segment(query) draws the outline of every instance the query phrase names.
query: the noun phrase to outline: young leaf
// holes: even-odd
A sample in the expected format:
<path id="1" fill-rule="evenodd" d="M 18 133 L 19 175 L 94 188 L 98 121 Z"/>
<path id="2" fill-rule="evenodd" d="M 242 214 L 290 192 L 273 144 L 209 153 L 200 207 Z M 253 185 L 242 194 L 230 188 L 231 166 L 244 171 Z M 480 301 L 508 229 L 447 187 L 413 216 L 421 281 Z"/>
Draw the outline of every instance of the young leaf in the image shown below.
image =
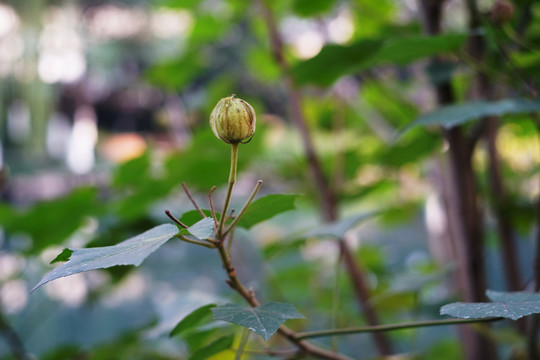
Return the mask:
<path id="1" fill-rule="evenodd" d="M 189 360 L 204 360 L 209 358 L 225 350 L 229 349 L 233 345 L 234 339 L 234 335 L 230 334 L 232 335 L 225 336 L 218 339 L 204 347 L 199 349 L 190 356 Z"/>
<path id="2" fill-rule="evenodd" d="M 180 234 L 190 234 L 201 240 L 209 238 L 212 234 L 215 226 L 214 220 L 210 217 L 206 217 L 199 221 L 193 225 L 186 229 L 181 230 Z"/>
<path id="3" fill-rule="evenodd" d="M 245 307 L 233 304 L 228 304 L 216 307 L 212 309 L 214 319 L 221 320 L 243 326 L 260 335 L 267 341 L 276 332 L 283 322 L 289 319 L 298 319 L 305 318 L 292 305 L 284 303 L 272 302 L 254 308 L 250 307 Z"/>
<path id="4" fill-rule="evenodd" d="M 295 207 L 294 203 L 298 195 L 276 194 L 272 194 L 260 198 L 251 204 L 244 216 L 243 216 L 237 225 L 246 228 L 250 228 L 256 224 L 265 220 L 269 219 L 282 212 L 294 209 Z"/>
<path id="5" fill-rule="evenodd" d="M 351 229 L 357 225 L 361 222 L 365 221 L 372 218 L 380 213 L 380 211 L 369 212 L 371 213 L 358 214 L 332 223 L 325 224 L 305 234 L 310 237 L 328 237 L 341 238 Z"/>
<path id="6" fill-rule="evenodd" d="M 211 314 L 211 309 L 217 305 L 213 304 L 208 304 L 203 306 L 196 309 L 181 320 L 170 333 L 169 336 L 172 337 L 178 335 L 183 332 L 195 326 Z"/>
<path id="7" fill-rule="evenodd" d="M 448 315 L 459 318 L 470 319 L 478 319 L 494 317 L 500 317 L 515 320 L 528 315 L 540 313 L 540 294 L 527 292 L 500 292 L 489 290 L 485 293 L 494 302 L 488 303 L 466 303 L 460 302 L 448 304 L 441 307 L 440 312 L 443 315 Z"/>
<path id="8" fill-rule="evenodd" d="M 440 125 L 446 128 L 451 128 L 455 126 L 463 124 L 467 122 L 480 119 L 487 116 L 500 116 L 510 114 L 526 113 L 540 111 L 540 100 L 536 100 L 532 101 L 524 99 L 505 99 L 491 102 L 485 101 L 470 102 L 462 104 L 447 106 L 419 117 L 401 131 L 400 134 L 402 134 L 411 128 L 420 125 L 426 126 L 429 125 Z"/>
<path id="9" fill-rule="evenodd" d="M 176 226 L 169 224 L 162 224 L 134 237 L 113 246 L 102 247 L 73 250 L 73 251 L 68 261 L 47 274 L 31 291 L 31 292 L 40 286 L 55 279 L 86 271 L 98 269 L 107 268 L 118 265 L 140 265 L 144 259 L 179 232 Z M 65 249 L 60 256 L 66 253 Z"/>
<path id="10" fill-rule="evenodd" d="M 57 256 L 57 257 L 50 262 L 50 264 L 56 263 L 59 262 L 64 262 L 69 261 L 70 258 L 73 252 L 73 250 L 66 248 Z"/>

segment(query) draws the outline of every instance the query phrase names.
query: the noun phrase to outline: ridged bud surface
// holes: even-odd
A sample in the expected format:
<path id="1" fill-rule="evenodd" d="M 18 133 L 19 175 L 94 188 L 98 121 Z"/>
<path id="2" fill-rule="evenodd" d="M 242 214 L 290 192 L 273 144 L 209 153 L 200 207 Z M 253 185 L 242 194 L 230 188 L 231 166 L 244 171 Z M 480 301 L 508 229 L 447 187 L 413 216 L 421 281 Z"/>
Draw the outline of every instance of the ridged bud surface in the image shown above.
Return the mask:
<path id="1" fill-rule="evenodd" d="M 256 124 L 256 116 L 252 107 L 247 102 L 232 95 L 229 97 L 223 98 L 217 103 L 210 116 L 210 125 L 215 136 L 227 143 L 232 144 L 249 142 L 254 135 Z"/>

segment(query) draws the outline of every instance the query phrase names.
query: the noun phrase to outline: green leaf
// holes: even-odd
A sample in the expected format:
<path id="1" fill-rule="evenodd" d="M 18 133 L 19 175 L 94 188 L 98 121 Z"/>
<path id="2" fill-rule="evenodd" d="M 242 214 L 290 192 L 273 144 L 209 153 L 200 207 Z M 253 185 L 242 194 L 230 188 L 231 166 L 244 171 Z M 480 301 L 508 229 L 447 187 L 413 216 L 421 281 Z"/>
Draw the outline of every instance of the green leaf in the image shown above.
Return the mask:
<path id="1" fill-rule="evenodd" d="M 2 217 L 2 225 L 7 232 L 12 233 L 25 233 L 31 236 L 33 241 L 32 248 L 28 252 L 38 253 L 47 247 L 53 244 L 60 244 L 69 236 L 83 225 L 85 221 L 88 217 L 97 215 L 102 211 L 97 202 L 97 188 L 80 188 L 63 197 L 38 203 L 23 213 L 19 212 L 14 209 L 7 213 L 7 218 Z M 0 216 L 5 212 L 0 209 Z M 10 209 L 6 207 L 5 210 Z"/>
<path id="2" fill-rule="evenodd" d="M 327 11 L 331 9 L 334 3 L 334 0 L 294 0 L 293 5 L 293 9 L 296 14 L 305 17 L 313 16 Z"/>
<path id="3" fill-rule="evenodd" d="M 243 217 L 242 217 L 237 225 L 246 228 L 250 228 L 258 223 L 269 219 L 280 213 L 290 210 L 295 209 L 294 202 L 299 195 L 295 194 L 272 194 L 260 198 L 251 204 Z"/>
<path id="4" fill-rule="evenodd" d="M 305 318 L 292 305 L 278 302 L 272 302 L 254 308 L 250 307 L 244 307 L 234 304 L 226 304 L 212 309 L 214 319 L 221 320 L 243 326 L 260 335 L 267 341 L 276 332 L 283 322 L 289 319 L 298 319 Z"/>
<path id="5" fill-rule="evenodd" d="M 214 304 L 208 304 L 194 310 L 180 321 L 170 333 L 169 336 L 172 337 L 180 334 L 185 331 L 190 329 L 197 325 L 206 318 L 211 315 L 211 309 L 217 305 Z"/>
<path id="6" fill-rule="evenodd" d="M 179 232 L 182 234 L 190 234 L 201 240 L 209 238 L 212 234 L 215 226 L 214 220 L 210 217 L 206 217 L 196 223 L 192 227 L 191 225 L 188 229 L 184 229 Z"/>
<path id="7" fill-rule="evenodd" d="M 540 111 L 540 100 L 512 99 L 504 99 L 498 101 L 490 102 L 486 101 L 470 102 L 462 104 L 443 107 L 433 112 L 420 116 L 400 132 L 402 134 L 411 128 L 415 126 L 421 125 L 425 126 L 430 125 L 440 125 L 446 128 L 451 128 L 455 126 L 463 124 L 467 122 L 480 119 L 489 116 L 500 116 L 512 114 L 526 113 Z"/>
<path id="8" fill-rule="evenodd" d="M 299 84 L 313 84 L 325 86 L 331 85 L 339 77 L 371 68 L 383 64 L 406 65 L 414 61 L 441 53 L 456 51 L 466 39 L 466 35 L 458 34 L 447 34 L 438 36 L 417 36 L 394 38 L 389 40 L 373 39 L 362 40 L 347 46 L 335 45 L 326 45 L 319 54 L 312 58 L 299 63 L 293 67 L 293 75 Z"/>
<path id="9" fill-rule="evenodd" d="M 199 221 L 201 220 L 201 216 L 198 210 L 191 210 L 184 212 L 179 219 L 181 222 L 189 226 L 192 226 L 189 224 L 194 224 Z M 203 213 L 207 216 L 211 216 L 211 214 L 210 210 L 202 209 Z"/>
<path id="10" fill-rule="evenodd" d="M 293 76 L 299 84 L 312 84 L 324 86 L 329 86 L 341 76 L 358 71 L 360 65 L 368 62 L 372 56 L 382 45 L 382 41 L 378 40 L 366 39 L 347 46 L 331 44 L 324 46 L 317 56 L 299 63 L 293 67 Z"/>
<path id="11" fill-rule="evenodd" d="M 340 238 L 344 237 L 346 233 L 361 222 L 368 220 L 380 213 L 380 211 L 377 211 L 369 213 L 359 214 L 334 222 L 325 224 L 305 234 L 309 237 L 329 237 Z"/>
<path id="12" fill-rule="evenodd" d="M 441 307 L 440 312 L 443 315 L 448 315 L 459 318 L 470 319 L 478 319 L 496 317 L 500 317 L 515 320 L 528 315 L 540 313 L 540 293 L 522 292 L 500 292 L 489 290 L 486 293 L 489 299 L 494 302 L 488 303 L 466 303 L 460 302 L 448 304 Z"/>
<path id="13" fill-rule="evenodd" d="M 153 65 L 146 71 L 145 76 L 148 81 L 152 84 L 169 90 L 176 90 L 180 89 L 190 82 L 194 77 L 201 73 L 201 69 L 203 68 L 202 61 L 196 53 L 192 52 L 184 55 L 176 59 L 165 60 Z"/>
<path id="14" fill-rule="evenodd" d="M 225 336 L 218 339 L 193 353 L 189 358 L 189 360 L 203 360 L 211 357 L 225 350 L 229 349 L 233 344 L 234 340 L 234 336 L 232 333 L 231 335 Z"/>
<path id="15" fill-rule="evenodd" d="M 107 268 L 118 265 L 132 265 L 139 266 L 145 258 L 178 233 L 178 228 L 170 224 L 162 224 L 147 231 L 113 246 L 102 247 L 73 250 L 71 256 L 68 261 L 47 274 L 31 291 L 31 292 L 40 286 L 55 279 L 86 271 L 98 269 Z M 60 256 L 66 252 L 65 249 Z"/>
<path id="16" fill-rule="evenodd" d="M 73 252 L 74 251 L 67 248 L 65 248 L 57 257 L 50 262 L 50 264 L 52 264 L 58 262 L 65 262 L 69 260 Z"/>

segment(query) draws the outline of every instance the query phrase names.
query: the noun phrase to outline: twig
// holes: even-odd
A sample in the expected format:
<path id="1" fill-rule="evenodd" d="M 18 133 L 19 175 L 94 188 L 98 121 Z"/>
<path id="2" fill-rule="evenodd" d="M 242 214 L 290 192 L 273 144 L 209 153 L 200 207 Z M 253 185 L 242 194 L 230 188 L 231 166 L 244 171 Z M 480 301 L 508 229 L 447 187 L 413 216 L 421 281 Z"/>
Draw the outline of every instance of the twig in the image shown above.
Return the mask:
<path id="1" fill-rule="evenodd" d="M 232 209 L 229 214 L 225 219 L 225 223 L 227 223 L 230 219 L 234 218 L 234 214 L 235 210 L 233 209 Z"/>
<path id="2" fill-rule="evenodd" d="M 260 188 L 263 182 L 262 180 L 258 180 L 257 184 L 256 185 L 245 204 L 244 205 L 239 213 L 234 220 L 225 231 L 222 236 L 226 236 L 236 225 L 245 213 L 251 204 L 253 200 Z"/>
<path id="3" fill-rule="evenodd" d="M 210 239 L 207 239 L 208 242 L 204 242 L 189 238 L 183 235 L 177 235 L 178 238 L 183 241 L 194 244 L 202 246 L 213 249 L 216 248 L 216 244 Z"/>
<path id="4" fill-rule="evenodd" d="M 181 182 L 183 183 L 181 184 L 186 194 L 193 205 L 196 209 L 201 215 L 204 219 L 206 216 L 206 215 L 201 209 L 192 196 L 186 186 L 185 183 Z"/>
<path id="5" fill-rule="evenodd" d="M 297 339 L 303 339 L 319 337 L 323 337 L 341 335 L 347 335 L 363 333 L 382 332 L 422 327 L 439 326 L 455 325 L 470 324 L 503 320 L 503 318 L 497 317 L 498 318 L 474 319 L 454 319 L 434 320 L 411 322 L 393 324 L 373 326 L 358 327 L 338 329 L 301 332 L 296 334 Z"/>
<path id="6" fill-rule="evenodd" d="M 172 214 L 169 210 L 165 210 L 166 215 L 172 220 L 176 223 L 183 228 L 187 229 L 188 227 L 188 226 L 184 224 L 178 219 L 173 215 Z"/>
<path id="7" fill-rule="evenodd" d="M 216 187 L 217 186 L 213 186 L 210 190 L 209 195 L 209 203 L 211 215 L 213 219 L 215 224 L 219 223 L 218 222 L 216 216 L 215 210 L 212 197 L 212 193 L 215 191 Z"/>
<path id="8" fill-rule="evenodd" d="M 273 55 L 284 76 L 291 106 L 292 117 L 291 118 L 301 137 L 307 160 L 320 196 L 322 214 L 326 221 L 335 221 L 337 217 L 337 209 L 335 195 L 332 191 L 326 179 L 319 160 L 317 156 L 302 108 L 300 93 L 291 75 L 289 66 L 284 55 L 282 38 L 278 30 L 272 11 L 265 0 L 259 0 L 262 10 L 264 19 L 268 27 Z M 340 250 L 344 255 L 345 265 L 354 287 L 359 305 L 370 325 L 378 325 L 377 315 L 369 302 L 369 293 L 363 273 L 358 266 L 350 249 L 344 239 L 338 239 Z M 392 353 L 391 342 L 382 334 L 373 334 L 375 343 L 380 354 L 387 355 Z"/>
<path id="9" fill-rule="evenodd" d="M 222 242 L 217 246 L 224 267 L 228 277 L 227 284 L 234 290 L 252 307 L 256 307 L 260 305 L 259 301 L 256 298 L 254 292 L 247 289 L 241 282 L 237 276 L 235 268 L 232 263 L 229 255 Z M 321 348 L 301 339 L 297 339 L 297 334 L 286 326 L 282 325 L 277 332 L 293 343 L 302 351 L 316 358 L 332 360 L 353 360 L 347 356 Z"/>
<path id="10" fill-rule="evenodd" d="M 245 351 L 245 346 L 247 345 L 249 338 L 250 334 L 250 330 L 246 328 L 243 329 L 243 330 L 241 339 L 238 348 L 236 351 L 235 360 L 241 360 L 242 356 Z"/>

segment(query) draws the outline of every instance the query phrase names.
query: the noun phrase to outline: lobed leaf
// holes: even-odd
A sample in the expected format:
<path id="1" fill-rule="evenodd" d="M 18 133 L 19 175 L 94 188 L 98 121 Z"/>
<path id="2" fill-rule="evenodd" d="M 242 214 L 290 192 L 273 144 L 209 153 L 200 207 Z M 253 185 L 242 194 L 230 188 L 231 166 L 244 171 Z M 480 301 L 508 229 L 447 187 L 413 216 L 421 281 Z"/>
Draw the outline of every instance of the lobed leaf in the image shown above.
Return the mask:
<path id="1" fill-rule="evenodd" d="M 106 268 L 118 265 L 132 265 L 139 266 L 144 259 L 170 239 L 180 232 L 177 227 L 171 224 L 162 224 L 134 237 L 112 246 L 70 250 L 72 252 L 67 262 L 58 267 L 44 276 L 43 279 L 30 291 L 32 292 L 42 285 L 58 278 L 67 276 L 91 270 Z M 65 249 L 55 260 L 62 260 L 67 259 L 67 253 Z"/>
<path id="2" fill-rule="evenodd" d="M 221 320 L 243 326 L 260 335 L 267 341 L 276 332 L 283 322 L 289 319 L 298 319 L 305 318 L 292 305 L 278 302 L 272 302 L 254 308 L 250 307 L 245 307 L 234 304 L 228 304 L 216 307 L 212 309 L 214 319 Z"/>
<path id="3" fill-rule="evenodd" d="M 441 315 L 448 315 L 459 318 L 468 319 L 478 319 L 496 317 L 500 317 L 515 320 L 528 315 L 540 313 L 540 293 L 520 292 L 501 292 L 489 290 L 485 294 L 494 302 L 488 303 L 468 303 L 458 302 L 445 305 L 440 309 Z"/>

